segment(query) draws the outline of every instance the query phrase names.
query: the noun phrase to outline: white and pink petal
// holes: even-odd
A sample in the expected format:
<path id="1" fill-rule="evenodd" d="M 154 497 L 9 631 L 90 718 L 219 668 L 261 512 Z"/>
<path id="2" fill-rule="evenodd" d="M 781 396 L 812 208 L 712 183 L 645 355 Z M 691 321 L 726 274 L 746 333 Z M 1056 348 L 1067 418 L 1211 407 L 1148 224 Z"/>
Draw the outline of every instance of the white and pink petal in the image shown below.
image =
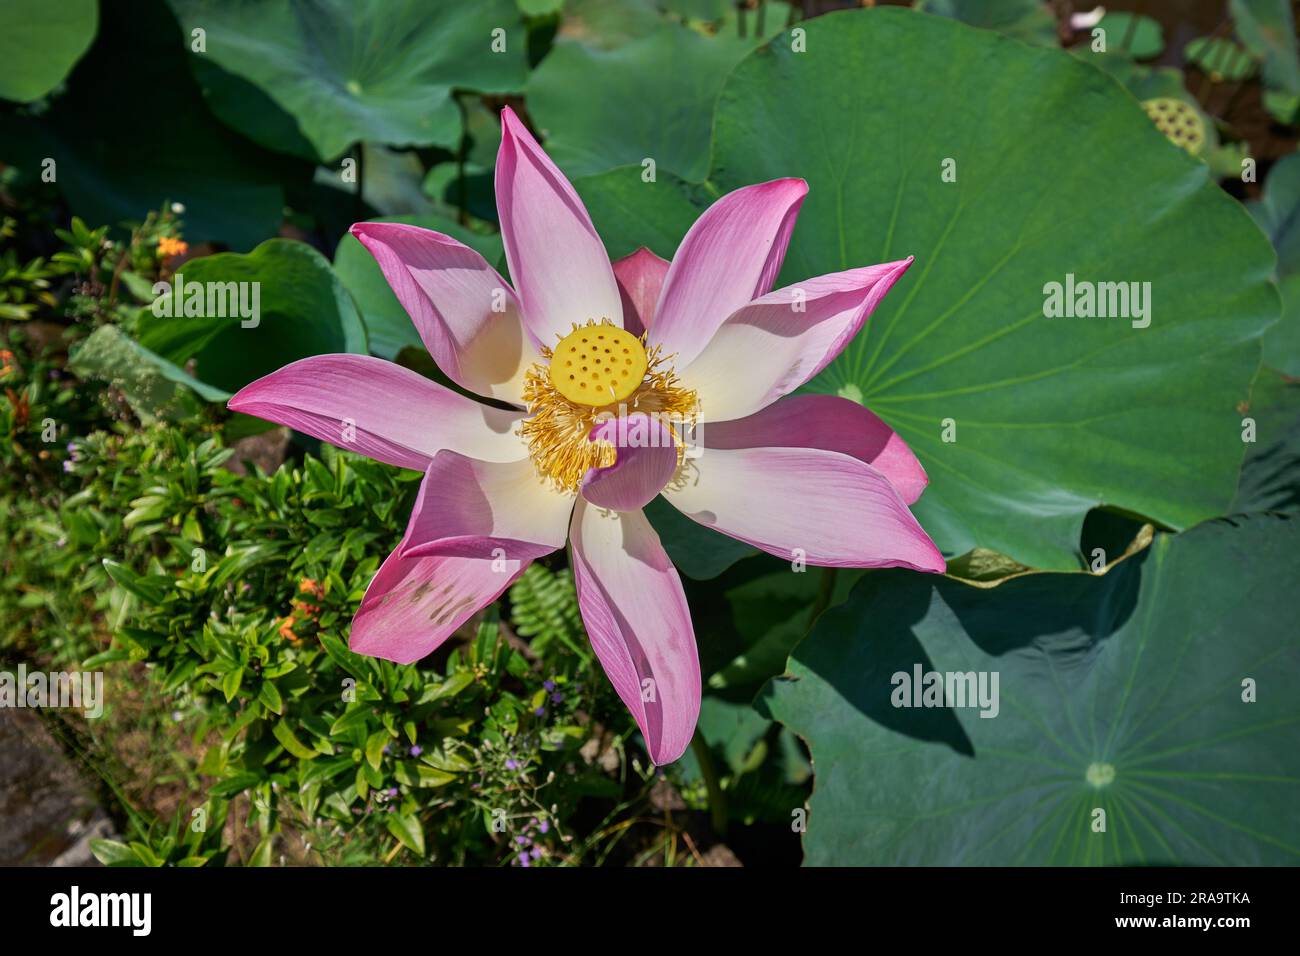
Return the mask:
<path id="1" fill-rule="evenodd" d="M 697 392 L 703 421 L 726 421 L 750 415 L 804 384 L 832 361 L 857 334 L 871 313 L 911 264 L 910 259 L 816 277 L 762 296 L 731 314 L 696 359 L 678 371 L 683 383 Z"/>
<path id="2" fill-rule="evenodd" d="M 450 556 L 404 556 L 399 547 L 389 555 L 371 582 L 352 623 L 348 647 L 354 652 L 405 664 L 417 661 L 434 651 L 477 612 L 498 598 L 522 573 L 528 562 L 502 568 L 489 560 Z"/>
<path id="3" fill-rule="evenodd" d="M 841 567 L 905 567 L 920 571 L 943 572 L 946 562 L 886 476 L 868 464 L 843 453 L 817 449 L 772 447 L 721 449 L 706 447 L 683 477 L 663 492 L 666 499 L 691 519 L 789 561 L 800 559 L 811 565 Z"/>
<path id="4" fill-rule="evenodd" d="M 502 138 L 495 171 L 496 201 L 506 256 L 514 286 L 523 305 L 524 320 L 539 344 L 551 347 L 576 324 L 605 319 L 622 328 L 622 308 L 619 290 L 606 250 L 575 190 L 508 106 L 502 110 Z"/>
<path id="5" fill-rule="evenodd" d="M 642 247 L 612 264 L 622 299 L 624 322 L 624 328 L 635 335 L 640 335 L 648 330 L 652 322 L 659 297 L 670 263 L 646 248 Z"/>
<path id="6" fill-rule="evenodd" d="M 507 463 L 480 462 L 445 450 L 435 455 L 424 477 L 401 544 L 390 554 L 372 580 L 353 621 L 349 646 L 353 651 L 403 663 L 415 662 L 433 651 L 473 615 L 495 599 L 515 581 L 532 560 L 564 546 L 573 499 L 543 488 L 530 460 Z"/>
<path id="7" fill-rule="evenodd" d="M 389 286 L 412 320 L 422 340 L 438 367 L 453 381 L 476 394 L 522 405 L 522 379 L 529 366 L 541 359 L 536 342 L 523 326 L 519 301 L 510 286 L 478 252 L 442 233 L 400 223 L 366 222 L 354 225 L 350 231 L 375 258 Z"/>
<path id="8" fill-rule="evenodd" d="M 522 413 L 487 407 L 429 380 L 414 371 L 374 357 L 351 354 L 333 354 L 303 358 L 245 386 L 227 404 L 232 410 L 288 426 L 337 446 L 389 464 L 422 471 L 442 448 L 487 461 L 515 461 L 526 455 L 526 447 L 514 432 Z"/>
<path id="9" fill-rule="evenodd" d="M 641 729 L 652 761 L 659 766 L 678 760 L 691 741 L 700 709 L 701 677 L 693 627 L 679 576 L 644 514 L 638 511 L 620 513 L 603 510 L 580 499 L 574 510 L 571 537 L 572 561 L 580 609 L 591 643 L 609 679 Z"/>
<path id="10" fill-rule="evenodd" d="M 720 198 L 697 219 L 679 245 L 665 277 L 650 332 L 650 344 L 661 346 L 663 356 L 676 356 L 674 363 L 678 370 L 695 359 L 729 315 L 770 290 L 780 270 L 798 212 L 808 188 L 804 180 L 787 178 L 740 188 Z"/>
<path id="11" fill-rule="evenodd" d="M 525 563 L 564 546 L 575 496 L 557 491 L 541 479 L 532 460 L 527 458 L 512 462 L 484 462 L 444 450 L 433 458 L 422 484 L 409 524 L 408 539 L 400 549 L 404 555 L 416 556 L 436 554 Z"/>
<path id="12" fill-rule="evenodd" d="M 634 413 L 623 417 L 612 417 L 598 423 L 590 433 L 590 440 L 607 442 L 615 447 L 616 461 L 608 467 L 590 469 L 583 478 L 580 491 L 585 499 L 599 507 L 619 511 L 638 511 L 655 498 L 673 476 L 678 466 L 678 448 L 672 429 L 660 418 L 642 413 Z"/>
<path id="13" fill-rule="evenodd" d="M 769 447 L 805 448 L 839 452 L 869 464 L 887 477 L 907 505 L 915 504 L 928 483 L 928 477 L 916 456 L 898 434 L 870 410 L 846 398 L 820 394 L 804 394 L 786 397 L 745 418 L 703 425 L 698 428 L 699 443 L 707 449 L 735 449 Z"/>

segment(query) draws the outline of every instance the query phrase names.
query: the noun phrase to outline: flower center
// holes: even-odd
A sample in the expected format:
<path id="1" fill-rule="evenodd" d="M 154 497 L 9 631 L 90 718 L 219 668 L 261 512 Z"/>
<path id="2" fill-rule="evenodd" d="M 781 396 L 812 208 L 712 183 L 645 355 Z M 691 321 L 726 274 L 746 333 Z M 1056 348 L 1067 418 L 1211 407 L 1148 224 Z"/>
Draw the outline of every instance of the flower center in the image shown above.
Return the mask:
<path id="1" fill-rule="evenodd" d="M 577 328 L 560 340 L 554 349 L 549 371 L 550 382 L 560 394 L 574 404 L 599 407 L 629 398 L 641 386 L 648 364 L 646 352 L 640 340 L 625 330 L 612 326 L 597 325 Z"/>
<path id="2" fill-rule="evenodd" d="M 683 387 L 657 347 L 646 350 L 644 340 L 603 320 L 576 326 L 552 348 L 541 348 L 547 364 L 535 363 L 525 375 L 523 396 L 529 415 L 519 428 L 540 475 L 561 491 L 575 492 L 589 469 L 610 467 L 617 458 L 613 443 L 588 438 L 593 428 L 602 420 L 639 413 L 657 416 L 680 438 L 682 428 L 693 424 L 699 408 L 695 391 Z M 679 457 L 685 449 L 679 441 Z"/>

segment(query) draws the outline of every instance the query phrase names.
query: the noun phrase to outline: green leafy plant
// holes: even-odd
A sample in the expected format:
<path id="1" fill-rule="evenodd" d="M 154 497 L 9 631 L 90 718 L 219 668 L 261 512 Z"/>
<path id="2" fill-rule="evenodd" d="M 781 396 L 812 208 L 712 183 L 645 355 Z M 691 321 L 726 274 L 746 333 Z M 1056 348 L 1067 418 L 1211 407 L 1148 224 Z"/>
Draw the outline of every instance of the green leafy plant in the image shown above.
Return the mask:
<path id="1" fill-rule="evenodd" d="M 351 2 L 227 4 L 199 0 L 8 1 L 0 21 L 0 665 L 104 672 L 104 717 L 41 711 L 38 717 L 95 794 L 114 831 L 90 845 L 105 866 L 751 864 L 1097 865 L 1290 864 L 1300 855 L 1296 799 L 1292 640 L 1300 480 L 1300 170 L 1294 152 L 1300 72 L 1291 3 L 1232 0 L 1218 29 L 1163 8 L 1092 16 L 1038 0 L 942 0 L 800 18 L 818 5 L 720 0 L 495 0 L 476 4 Z M 284 363 L 328 352 L 372 353 L 448 385 L 352 224 L 382 219 L 432 229 L 470 246 L 507 277 L 493 181 L 506 105 L 569 176 L 613 260 L 645 247 L 669 260 L 700 212 L 740 185 L 797 176 L 810 185 L 776 286 L 911 254 L 917 259 L 864 328 L 806 387 L 870 405 L 916 451 L 930 478 L 916 514 L 943 550 L 949 573 L 801 568 L 707 529 L 660 500 L 645 512 L 681 577 L 697 632 L 704 693 L 695 737 L 680 761 L 655 768 L 584 632 L 568 554 L 541 559 L 426 659 L 404 666 L 350 652 L 348 626 L 383 558 L 402 537 L 419 478 L 225 409 L 232 392 Z M 1150 281 L 1150 322 L 1045 315 L 1046 284 L 1074 280 Z M 999 677 L 999 717 L 956 706 L 898 706 L 893 698 L 919 661 L 923 670 Z M 181 273 L 186 283 L 258 285 L 259 319 L 153 307 Z"/>

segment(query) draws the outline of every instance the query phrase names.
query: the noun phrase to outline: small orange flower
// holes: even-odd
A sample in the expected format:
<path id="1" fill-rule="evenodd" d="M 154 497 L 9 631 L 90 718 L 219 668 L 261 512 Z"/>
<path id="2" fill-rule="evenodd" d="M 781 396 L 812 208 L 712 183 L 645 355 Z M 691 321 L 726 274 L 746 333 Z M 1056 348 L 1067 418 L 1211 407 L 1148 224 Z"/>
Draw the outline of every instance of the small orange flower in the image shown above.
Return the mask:
<path id="1" fill-rule="evenodd" d="M 164 236 L 159 238 L 158 247 L 158 253 L 161 258 L 166 258 L 175 255 L 182 255 L 188 251 L 188 244 L 182 240 Z"/>
<path id="2" fill-rule="evenodd" d="M 295 618 L 292 614 L 282 619 L 279 628 L 279 633 L 282 638 L 296 644 L 300 639 L 293 629 Z"/>
<path id="3" fill-rule="evenodd" d="M 301 621 L 308 621 L 316 617 L 320 612 L 320 607 L 297 598 L 291 600 L 292 610 L 288 617 L 282 619 L 279 628 L 279 633 L 285 639 L 296 643 L 301 639 L 294 630 L 295 625 Z M 305 578 L 300 580 L 298 590 L 300 594 L 308 594 L 318 597 L 324 596 L 324 589 L 313 579 Z"/>
<path id="4" fill-rule="evenodd" d="M 11 351 L 7 350 L 0 350 L 0 377 L 6 376 L 13 371 L 15 367 L 13 363 L 14 355 Z"/>

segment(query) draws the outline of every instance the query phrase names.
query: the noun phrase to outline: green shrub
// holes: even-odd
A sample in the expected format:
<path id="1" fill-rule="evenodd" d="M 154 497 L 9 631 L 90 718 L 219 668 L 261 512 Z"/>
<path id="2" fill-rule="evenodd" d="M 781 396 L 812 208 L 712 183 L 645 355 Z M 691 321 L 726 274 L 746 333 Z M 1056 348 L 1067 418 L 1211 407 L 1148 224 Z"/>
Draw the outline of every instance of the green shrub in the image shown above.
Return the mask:
<path id="1" fill-rule="evenodd" d="M 137 424 L 110 390 L 76 388 L 48 362 L 24 352 L 18 341 L 5 410 L 5 474 L 0 500 L 12 519 L 0 534 L 6 586 L 0 600 L 6 656 L 105 670 L 110 713 L 118 690 L 143 681 L 159 712 L 171 712 L 195 740 L 199 788 L 169 825 L 132 810 L 130 844 L 96 844 L 106 863 L 219 862 L 229 847 L 184 827 L 197 810 L 218 831 L 237 800 L 258 840 L 244 860 L 271 863 L 280 833 L 299 833 L 306 858 L 340 862 L 391 860 L 539 863 L 579 858 L 586 845 L 566 822 L 585 797 L 609 803 L 648 785 L 650 775 L 628 774 L 621 745 L 635 729 L 597 668 L 581 627 L 570 575 L 536 563 L 511 589 L 511 619 L 500 621 L 496 608 L 421 664 L 403 666 L 350 653 L 347 626 L 381 560 L 401 537 L 420 476 L 327 447 L 274 471 L 235 473 L 216 410 L 179 423 Z M 44 420 L 55 421 L 55 441 L 40 441 Z"/>

